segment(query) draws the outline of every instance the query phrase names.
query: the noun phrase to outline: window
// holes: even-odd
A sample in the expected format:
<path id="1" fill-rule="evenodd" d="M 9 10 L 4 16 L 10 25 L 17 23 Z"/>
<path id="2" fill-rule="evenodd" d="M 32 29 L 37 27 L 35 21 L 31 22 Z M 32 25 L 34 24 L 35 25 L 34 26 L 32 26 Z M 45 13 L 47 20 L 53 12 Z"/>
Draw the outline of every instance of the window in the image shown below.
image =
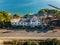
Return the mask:
<path id="1" fill-rule="evenodd" d="M 13 24 L 15 23 L 10 23 Z"/>
<path id="2" fill-rule="evenodd" d="M 15 24 L 17 24 L 16 21 Z"/>
<path id="3" fill-rule="evenodd" d="M 22 24 L 24 23 L 19 23 Z"/>
<path id="4" fill-rule="evenodd" d="M 25 22 L 24 24 L 26 24 Z"/>
<path id="5" fill-rule="evenodd" d="M 18 22 L 17 25 L 19 24 Z"/>
<path id="6" fill-rule="evenodd" d="M 40 24 L 39 22 L 38 24 Z"/>
<path id="7" fill-rule="evenodd" d="M 19 22 L 18 24 L 20 24 Z"/>
<path id="8" fill-rule="evenodd" d="M 36 21 L 31 21 L 34 22 Z"/>

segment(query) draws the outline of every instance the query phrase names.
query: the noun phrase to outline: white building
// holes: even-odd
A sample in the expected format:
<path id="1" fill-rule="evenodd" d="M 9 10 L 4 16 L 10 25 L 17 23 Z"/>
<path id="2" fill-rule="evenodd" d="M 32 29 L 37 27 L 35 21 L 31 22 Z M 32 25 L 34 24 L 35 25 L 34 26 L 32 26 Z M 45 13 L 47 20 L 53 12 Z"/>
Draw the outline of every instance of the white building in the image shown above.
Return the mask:
<path id="1" fill-rule="evenodd" d="M 28 24 L 25 20 L 24 18 L 15 18 L 11 20 L 11 25 L 14 26 L 14 25 L 19 26 L 27 26 Z"/>
<path id="2" fill-rule="evenodd" d="M 12 19 L 11 22 L 12 25 L 21 26 L 37 26 L 41 25 L 41 20 L 36 16 L 31 16 L 27 18 L 24 18 Z"/>
<path id="3" fill-rule="evenodd" d="M 21 18 L 15 18 L 11 20 L 11 25 L 18 25 L 16 26 L 20 25 L 18 23 L 20 19 Z"/>
<path id="4" fill-rule="evenodd" d="M 19 22 L 18 22 L 20 26 L 28 26 L 28 22 L 26 22 L 26 18 L 21 18 Z"/>
<path id="5" fill-rule="evenodd" d="M 37 26 L 41 25 L 41 21 L 37 16 L 33 16 L 30 20 L 30 26 Z"/>

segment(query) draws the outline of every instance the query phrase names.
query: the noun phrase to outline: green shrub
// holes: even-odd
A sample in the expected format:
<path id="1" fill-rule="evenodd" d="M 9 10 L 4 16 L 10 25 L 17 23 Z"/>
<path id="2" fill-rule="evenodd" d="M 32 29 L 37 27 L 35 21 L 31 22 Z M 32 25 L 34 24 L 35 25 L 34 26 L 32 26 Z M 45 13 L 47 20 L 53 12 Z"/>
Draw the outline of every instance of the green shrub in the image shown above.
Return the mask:
<path id="1" fill-rule="evenodd" d="M 31 45 L 31 43 L 33 42 L 29 41 L 28 40 L 27 45 Z"/>
<path id="2" fill-rule="evenodd" d="M 19 40 L 8 41 L 4 41 L 4 43 L 2 44 L 7 45 L 60 45 L 60 40 L 54 39 L 49 39 L 45 40 L 40 40 L 39 42 L 35 40 L 27 40 L 29 41 L 25 40 L 25 42 L 19 41 L 21 40 L 17 41 Z"/>
<path id="3" fill-rule="evenodd" d="M 4 41 L 3 44 L 6 45 L 13 45 L 13 42 L 9 41 Z"/>

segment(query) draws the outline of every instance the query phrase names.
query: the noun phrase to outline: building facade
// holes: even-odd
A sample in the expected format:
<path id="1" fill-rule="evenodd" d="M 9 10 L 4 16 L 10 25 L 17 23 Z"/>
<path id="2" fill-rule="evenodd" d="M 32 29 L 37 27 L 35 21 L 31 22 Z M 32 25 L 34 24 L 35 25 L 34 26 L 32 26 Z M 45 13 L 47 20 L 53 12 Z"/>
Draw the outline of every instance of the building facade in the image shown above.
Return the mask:
<path id="1" fill-rule="evenodd" d="M 31 16 L 33 17 L 24 18 L 16 19 L 12 19 L 11 21 L 11 25 L 14 26 L 14 25 L 19 26 L 40 26 L 41 24 L 41 20 L 36 16 Z M 29 18 L 29 19 L 28 20 L 28 18 Z"/>

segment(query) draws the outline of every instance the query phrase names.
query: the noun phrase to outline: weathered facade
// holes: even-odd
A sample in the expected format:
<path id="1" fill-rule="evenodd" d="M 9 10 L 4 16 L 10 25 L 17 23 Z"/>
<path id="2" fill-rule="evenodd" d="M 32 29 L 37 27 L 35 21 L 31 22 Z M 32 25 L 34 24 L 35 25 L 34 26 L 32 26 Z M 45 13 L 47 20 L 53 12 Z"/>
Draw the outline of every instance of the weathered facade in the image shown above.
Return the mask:
<path id="1" fill-rule="evenodd" d="M 13 19 L 12 18 L 11 22 L 12 27 L 13 25 L 20 26 L 37 26 L 41 25 L 41 21 L 37 16 L 33 16 L 31 17 L 25 18 Z"/>

